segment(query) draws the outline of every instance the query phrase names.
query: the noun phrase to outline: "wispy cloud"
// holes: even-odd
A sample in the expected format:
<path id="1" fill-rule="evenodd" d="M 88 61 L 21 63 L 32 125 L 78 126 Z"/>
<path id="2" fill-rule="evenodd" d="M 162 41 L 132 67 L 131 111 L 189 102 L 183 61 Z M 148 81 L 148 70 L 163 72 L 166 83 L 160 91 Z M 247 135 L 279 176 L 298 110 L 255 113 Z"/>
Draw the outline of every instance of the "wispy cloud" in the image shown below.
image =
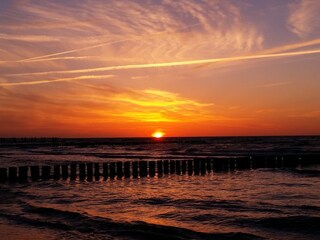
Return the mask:
<path id="1" fill-rule="evenodd" d="M 289 27 L 291 31 L 301 37 L 305 37 L 314 32 L 318 32 L 319 34 L 320 28 L 320 21 L 319 17 L 320 7 L 320 1 L 316 0 L 300 0 L 300 1 L 293 3 L 289 6 L 290 10 L 290 13 L 288 21 Z"/>
<path id="2" fill-rule="evenodd" d="M 276 82 L 264 84 L 259 86 L 259 87 L 266 88 L 276 87 L 290 84 L 290 82 L 286 81 L 282 81 L 280 82 Z"/>

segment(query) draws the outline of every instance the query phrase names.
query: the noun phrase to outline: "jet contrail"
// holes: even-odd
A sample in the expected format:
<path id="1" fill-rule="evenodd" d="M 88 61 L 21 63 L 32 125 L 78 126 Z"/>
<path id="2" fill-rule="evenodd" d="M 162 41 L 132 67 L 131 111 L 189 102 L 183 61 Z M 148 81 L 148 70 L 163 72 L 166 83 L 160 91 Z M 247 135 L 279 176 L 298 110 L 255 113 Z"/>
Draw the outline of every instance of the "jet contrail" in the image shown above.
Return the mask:
<path id="1" fill-rule="evenodd" d="M 235 57 L 217 58 L 204 59 L 184 61 L 167 62 L 157 63 L 138 64 L 126 65 L 113 66 L 105 67 L 84 69 L 72 70 L 55 71 L 43 72 L 27 73 L 11 74 L 5 76 L 34 76 L 38 75 L 61 74 L 67 74 L 86 73 L 101 72 L 105 71 L 122 70 L 134 69 L 157 68 L 182 66 L 202 64 L 210 63 L 223 62 L 228 62 L 244 60 L 262 59 L 282 57 L 286 57 L 304 55 L 315 54 L 320 53 L 320 48 L 315 50 L 301 51 L 281 53 L 267 54 L 262 54 L 242 56 Z"/>
<path id="2" fill-rule="evenodd" d="M 82 76 L 70 78 L 66 78 L 47 80 L 30 81 L 26 82 L 16 82 L 12 83 L 8 82 L 0 82 L 0 86 L 12 86 L 29 85 L 33 85 L 42 84 L 59 82 L 76 81 L 82 80 L 97 79 L 102 79 L 114 77 L 114 75 L 98 75 L 100 76 L 94 75 L 90 75 L 86 76 Z"/>

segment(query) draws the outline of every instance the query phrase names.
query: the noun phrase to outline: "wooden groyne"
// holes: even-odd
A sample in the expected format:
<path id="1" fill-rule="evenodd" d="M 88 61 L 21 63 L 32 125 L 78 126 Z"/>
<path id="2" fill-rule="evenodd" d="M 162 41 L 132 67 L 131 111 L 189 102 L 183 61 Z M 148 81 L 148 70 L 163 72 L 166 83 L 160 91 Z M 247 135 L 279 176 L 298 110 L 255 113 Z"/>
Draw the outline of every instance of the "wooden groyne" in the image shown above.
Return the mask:
<path id="1" fill-rule="evenodd" d="M 191 160 L 156 160 L 148 161 L 142 160 L 138 161 L 96 162 L 73 162 L 66 164 L 59 164 L 51 166 L 47 165 L 41 166 L 27 166 L 0 168 L 0 182 L 20 182 L 55 179 L 56 180 L 71 180 L 90 181 L 103 179 L 104 180 L 122 179 L 152 177 L 160 177 L 164 175 L 173 174 L 182 175 L 186 174 L 191 175 L 205 175 L 214 172 L 221 172 L 238 171 L 263 168 L 280 169 L 294 168 L 320 164 L 320 155 L 307 155 L 302 157 L 294 156 L 263 156 L 211 158 L 198 158 Z"/>

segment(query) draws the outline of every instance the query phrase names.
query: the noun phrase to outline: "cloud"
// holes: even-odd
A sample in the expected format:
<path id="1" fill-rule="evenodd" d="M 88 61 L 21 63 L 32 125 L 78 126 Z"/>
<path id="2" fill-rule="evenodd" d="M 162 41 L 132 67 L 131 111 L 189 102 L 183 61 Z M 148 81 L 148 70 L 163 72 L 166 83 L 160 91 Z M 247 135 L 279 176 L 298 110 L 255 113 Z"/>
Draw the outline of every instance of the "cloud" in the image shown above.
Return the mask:
<path id="1" fill-rule="evenodd" d="M 290 30 L 294 33 L 300 37 L 306 37 L 313 33 L 319 33 L 320 29 L 320 20 L 319 16 L 320 8 L 320 1 L 316 0 L 301 0 L 297 2 L 290 4 L 289 9 L 290 9 L 290 13 L 288 21 L 289 27 Z"/>
<path id="2" fill-rule="evenodd" d="M 226 1 L 204 1 L 198 2 L 186 0 L 182 2 L 176 1 L 118 1 L 110 0 L 106 2 L 96 1 L 84 1 L 80 4 L 64 4 L 57 2 L 43 2 L 35 4 L 31 1 L 16 2 L 14 7 L 19 16 L 23 16 L 23 21 L 10 11 L 5 12 L 0 23 L 0 28 L 6 38 L 35 41 L 39 42 L 37 48 L 47 53 L 45 43 L 49 40 L 61 40 L 56 45 L 57 49 L 63 48 L 63 50 L 40 55 L 34 55 L 28 54 L 24 59 L 17 55 L 17 60 L 37 59 L 81 52 L 86 50 L 103 48 L 104 52 L 108 52 L 111 45 L 117 44 L 121 46 L 117 50 L 117 55 L 138 56 L 146 56 L 157 61 L 174 57 L 182 59 L 187 57 L 208 54 L 208 48 L 216 55 L 220 53 L 230 53 L 235 50 L 241 52 L 245 52 L 255 48 L 262 48 L 263 36 L 255 26 L 246 20 L 236 5 Z M 28 45 L 24 45 L 28 48 L 34 49 Z M 41 45 L 41 35 L 43 40 Z M 9 23 L 6 19 L 10 19 Z"/>
<path id="3" fill-rule="evenodd" d="M 69 123 L 76 122 L 92 123 L 107 122 L 186 122 L 203 121 L 212 118 L 210 115 L 213 104 L 201 102 L 184 97 L 179 94 L 155 89 L 149 89 L 137 90 L 115 87 L 111 85 L 102 85 L 98 86 L 85 83 L 78 83 L 74 82 L 72 88 L 67 89 L 61 93 L 58 89 L 52 92 L 52 96 L 34 92 L 32 88 L 28 89 L 14 88 L 15 89 L 0 88 L 0 98 L 2 103 L 0 107 L 1 114 L 8 116 L 10 115 L 13 119 L 20 118 L 23 112 L 28 111 L 28 118 L 32 119 L 30 124 L 37 124 L 46 121 L 52 121 Z"/>
<path id="4" fill-rule="evenodd" d="M 290 84 L 291 83 L 287 81 L 283 81 L 281 82 L 277 82 L 269 83 L 262 85 L 261 85 L 258 87 L 267 88 L 276 87 Z"/>

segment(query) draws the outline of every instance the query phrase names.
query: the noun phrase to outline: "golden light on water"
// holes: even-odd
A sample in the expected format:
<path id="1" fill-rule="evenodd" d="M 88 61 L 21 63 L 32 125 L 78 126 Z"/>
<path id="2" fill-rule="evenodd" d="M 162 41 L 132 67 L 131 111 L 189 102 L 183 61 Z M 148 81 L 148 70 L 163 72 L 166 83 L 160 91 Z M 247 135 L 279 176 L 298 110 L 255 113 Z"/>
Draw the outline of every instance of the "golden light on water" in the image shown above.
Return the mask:
<path id="1" fill-rule="evenodd" d="M 165 133 L 161 131 L 157 131 L 153 133 L 152 136 L 153 137 L 158 139 L 162 138 L 165 134 Z"/>

